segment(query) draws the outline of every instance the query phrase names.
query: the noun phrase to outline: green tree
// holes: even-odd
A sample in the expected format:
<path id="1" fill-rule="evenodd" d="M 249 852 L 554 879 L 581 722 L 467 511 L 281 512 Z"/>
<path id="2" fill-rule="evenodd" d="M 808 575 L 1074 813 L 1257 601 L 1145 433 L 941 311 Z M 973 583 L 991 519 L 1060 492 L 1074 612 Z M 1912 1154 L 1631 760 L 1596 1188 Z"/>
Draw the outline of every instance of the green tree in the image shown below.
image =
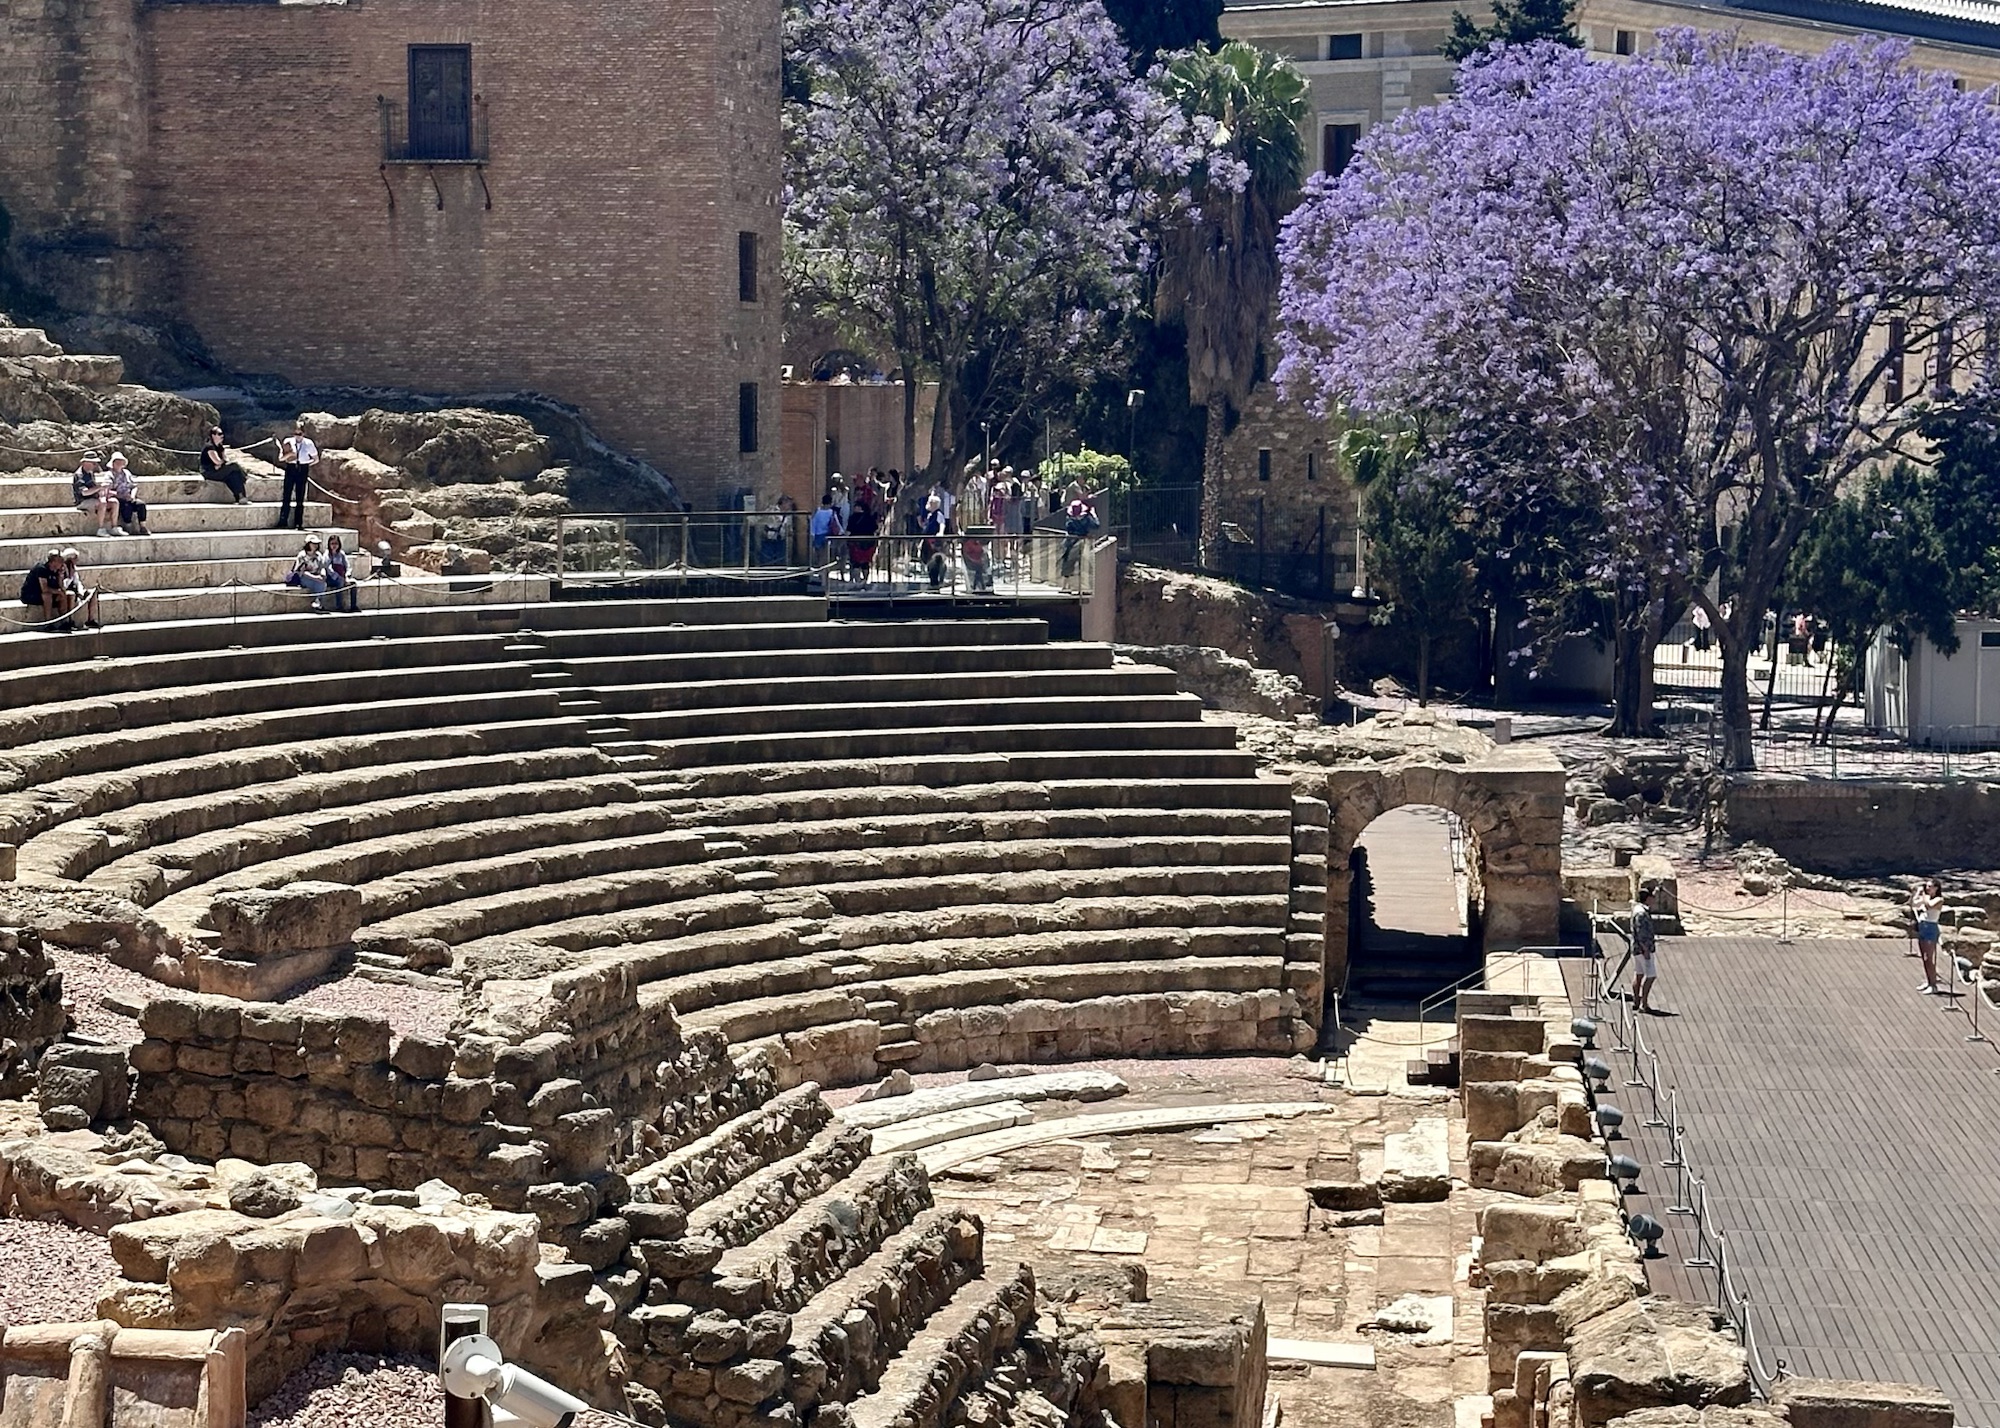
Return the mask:
<path id="1" fill-rule="evenodd" d="M 1286 61 L 1236 40 L 1214 50 L 1199 47 L 1173 58 L 1161 77 L 1166 94 L 1186 113 L 1205 149 L 1190 178 L 1195 207 L 1165 238 L 1156 306 L 1162 317 L 1186 326 L 1190 400 L 1207 411 L 1198 558 L 1211 566 L 1220 536 L 1220 485 L 1230 408 L 1241 405 L 1260 376 L 1260 350 L 1269 329 L 1280 282 L 1277 241 L 1280 223 L 1296 200 L 1306 164 L 1301 129 L 1310 109 L 1307 81 Z"/>
<path id="2" fill-rule="evenodd" d="M 1572 23 L 1576 0 L 1491 0 L 1492 24 L 1480 27 L 1462 11 L 1453 11 L 1451 35 L 1441 47 L 1442 55 L 1459 62 L 1493 45 L 1524 45 L 1546 40 L 1581 49 L 1581 40 Z"/>
<path id="3" fill-rule="evenodd" d="M 1817 517 L 1796 548 L 1788 574 L 1785 606 L 1806 612 L 1823 625 L 1837 652 L 1833 698 L 1822 736 L 1830 741 L 1834 716 L 1848 696 L 1860 689 L 1867 648 L 1883 633 L 1906 658 L 1923 637 L 1949 655 L 1960 645 L 1953 626 L 1961 581 L 1949 542 L 1963 531 L 1947 508 L 1950 499 L 1935 475 L 1899 461 L 1887 471 L 1870 475 L 1860 491 L 1844 496 Z"/>
<path id="4" fill-rule="evenodd" d="M 2000 612 L 2000 397 L 1964 397 L 1933 412 L 1922 429 L 1935 457 L 1926 510 L 1944 550 L 1951 572 L 1951 600 L 1957 609 L 1988 614 Z"/>
<path id="5" fill-rule="evenodd" d="M 1414 458 L 1417 443 L 1407 434 L 1357 427 L 1343 433 L 1339 451 L 1361 493 L 1369 572 L 1389 588 L 1385 612 L 1405 622 L 1417 639 L 1418 704 L 1429 704 L 1431 657 L 1435 641 L 1467 621 L 1474 588 L 1476 548 L 1472 518 L 1450 482 L 1428 478 Z"/>

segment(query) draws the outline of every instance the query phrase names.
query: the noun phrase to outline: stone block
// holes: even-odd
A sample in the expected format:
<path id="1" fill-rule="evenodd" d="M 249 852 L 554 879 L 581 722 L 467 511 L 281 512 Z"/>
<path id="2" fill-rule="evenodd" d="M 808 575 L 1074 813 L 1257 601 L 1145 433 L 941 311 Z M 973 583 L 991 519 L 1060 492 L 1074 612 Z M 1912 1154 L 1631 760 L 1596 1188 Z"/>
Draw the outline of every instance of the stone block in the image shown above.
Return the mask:
<path id="1" fill-rule="evenodd" d="M 1577 1326 L 1570 1335 L 1569 1349 L 1578 1428 L 1597 1428 L 1638 1409 L 1680 1404 L 1692 1407 L 1739 1406 L 1748 1403 L 1752 1394 L 1745 1350 L 1718 1329 L 1715 1314 L 1708 1309 L 1653 1295 L 1624 1303 Z"/>
<path id="2" fill-rule="evenodd" d="M 1510 1260 L 1525 1260 L 1538 1264 L 1580 1251 L 1586 1243 L 1586 1234 L 1574 1206 L 1502 1201 L 1487 1206 L 1480 1215 L 1481 1260 L 1488 1263 Z"/>
<path id="3" fill-rule="evenodd" d="M 1799 1378 L 1787 1378 L 1773 1389 L 1772 1401 L 1794 1428 L 1950 1428 L 1955 1419 L 1951 1400 L 1932 1387 L 1910 1384 Z"/>
<path id="4" fill-rule="evenodd" d="M 250 960 L 287 956 L 306 951 L 346 947 L 362 921 L 363 911 L 360 891 L 347 885 L 328 882 L 298 882 L 279 889 L 240 889 L 219 893 L 210 904 L 209 921 L 218 935 L 218 949 L 237 958 Z"/>
<path id="5" fill-rule="evenodd" d="M 1459 1029 L 1462 1054 L 1476 1052 L 1515 1052 L 1538 1057 L 1544 1052 L 1546 1033 L 1544 1023 L 1535 1018 L 1485 1015 L 1468 1015 L 1460 1018 Z"/>

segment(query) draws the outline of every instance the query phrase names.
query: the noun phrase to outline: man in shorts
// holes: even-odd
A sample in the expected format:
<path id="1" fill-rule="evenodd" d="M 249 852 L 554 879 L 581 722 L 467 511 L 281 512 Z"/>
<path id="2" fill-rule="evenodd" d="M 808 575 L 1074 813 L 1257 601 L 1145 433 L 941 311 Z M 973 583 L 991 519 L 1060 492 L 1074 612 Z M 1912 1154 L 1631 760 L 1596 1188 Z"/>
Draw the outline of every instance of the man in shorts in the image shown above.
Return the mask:
<path id="1" fill-rule="evenodd" d="M 1631 912 L 1631 937 L 1634 969 L 1633 996 L 1635 1010 L 1649 1012 L 1656 1010 L 1649 1004 L 1649 997 L 1658 977 L 1657 956 L 1657 938 L 1651 906 L 1656 891 L 1650 887 L 1639 890 Z"/>

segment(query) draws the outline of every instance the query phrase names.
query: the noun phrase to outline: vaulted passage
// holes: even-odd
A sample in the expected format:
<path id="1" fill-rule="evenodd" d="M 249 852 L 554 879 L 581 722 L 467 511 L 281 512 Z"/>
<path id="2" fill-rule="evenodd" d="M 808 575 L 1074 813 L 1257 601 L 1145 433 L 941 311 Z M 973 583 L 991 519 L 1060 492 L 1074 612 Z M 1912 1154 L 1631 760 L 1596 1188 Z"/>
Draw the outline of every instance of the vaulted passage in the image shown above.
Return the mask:
<path id="1" fill-rule="evenodd" d="M 1348 1001 L 1379 1005 L 1413 1004 L 1475 970 L 1479 964 L 1477 854 L 1462 821 L 1442 808 L 1423 805 L 1393 809 L 1372 821 L 1357 840 L 1351 858 Z"/>

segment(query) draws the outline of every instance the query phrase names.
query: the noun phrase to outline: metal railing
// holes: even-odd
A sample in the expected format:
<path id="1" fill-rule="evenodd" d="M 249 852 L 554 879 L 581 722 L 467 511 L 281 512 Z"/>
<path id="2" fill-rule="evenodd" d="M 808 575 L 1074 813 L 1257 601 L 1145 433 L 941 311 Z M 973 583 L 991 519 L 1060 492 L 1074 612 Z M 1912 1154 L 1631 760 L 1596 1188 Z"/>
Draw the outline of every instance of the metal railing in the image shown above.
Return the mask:
<path id="1" fill-rule="evenodd" d="M 1508 960 L 1497 964 L 1482 966 L 1419 1002 L 1418 1010 L 1418 1035 L 1420 1044 L 1427 1043 L 1426 1025 L 1447 1002 L 1454 1002 L 1462 991 L 1482 989 L 1489 978 L 1550 957 L 1586 957 L 1590 955 L 1588 947 L 1571 945 L 1525 947 L 1503 954 Z"/>
<path id="2" fill-rule="evenodd" d="M 928 598 L 1018 599 L 1091 595 L 1094 585 L 1093 536 L 1038 530 L 1031 534 L 1001 536 L 975 528 L 968 532 L 934 536 L 834 537 L 827 542 L 816 573 L 829 598 L 905 599 Z"/>
<path id="3" fill-rule="evenodd" d="M 1617 998 L 1602 984 L 1602 956 L 1592 956 L 1587 967 L 1586 1012 L 1603 1027 L 1603 1004 L 1608 999 L 1617 1010 L 1610 1023 L 1617 1042 L 1615 1051 L 1631 1057 L 1630 1073 L 1621 1084 L 1629 1090 L 1644 1090 L 1650 1110 L 1642 1125 L 1666 1132 L 1668 1155 L 1656 1168 L 1674 1173 L 1672 1200 L 1663 1213 L 1691 1220 L 1692 1253 L 1682 1259 L 1684 1268 L 1715 1271 L 1715 1306 L 1730 1322 L 1744 1350 L 1754 1392 L 1767 1400 L 1775 1385 L 1791 1374 L 1783 1356 L 1774 1356 L 1775 1366 L 1766 1363 L 1757 1335 L 1751 1297 L 1738 1283 L 1732 1270 L 1727 1237 L 1707 1203 L 1705 1177 L 1697 1173 L 1688 1154 L 1686 1134 L 1680 1118 L 1677 1087 L 1663 1088 L 1658 1053 L 1644 1044 L 1643 1023 L 1630 1000 Z M 1599 1088 L 1589 1089 L 1594 1117 Z"/>
<path id="4" fill-rule="evenodd" d="M 555 579 L 564 583 L 614 585 L 703 579 L 746 583 L 792 582 L 835 599 L 897 600 L 932 596 L 1004 600 L 1090 595 L 1094 587 L 1093 537 L 1039 529 L 1030 534 L 997 535 L 978 528 L 939 536 L 841 534 L 814 540 L 810 513 L 774 511 L 580 515 L 557 518 Z"/>

